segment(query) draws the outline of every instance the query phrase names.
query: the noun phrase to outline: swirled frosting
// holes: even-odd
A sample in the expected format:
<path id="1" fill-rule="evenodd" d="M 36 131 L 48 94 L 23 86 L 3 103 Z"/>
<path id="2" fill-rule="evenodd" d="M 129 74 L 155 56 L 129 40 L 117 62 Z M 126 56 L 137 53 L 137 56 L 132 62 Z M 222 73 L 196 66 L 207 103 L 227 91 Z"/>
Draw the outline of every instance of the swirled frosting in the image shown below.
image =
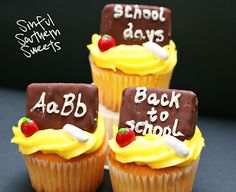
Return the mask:
<path id="1" fill-rule="evenodd" d="M 163 47 L 168 53 L 168 60 L 163 60 L 155 56 L 152 52 L 143 46 L 137 45 L 120 45 L 113 47 L 104 52 L 99 51 L 98 43 L 100 36 L 95 33 L 92 37 L 92 44 L 87 46 L 90 51 L 91 57 L 94 63 L 99 67 L 107 69 L 112 69 L 114 72 L 118 69 L 128 74 L 146 75 L 149 74 L 164 74 L 168 73 L 172 71 L 177 62 L 177 53 L 175 45 L 173 41 L 170 41 L 169 45 Z"/>
<path id="2" fill-rule="evenodd" d="M 136 136 L 136 140 L 124 147 L 120 147 L 117 143 L 115 138 L 109 140 L 109 145 L 111 149 L 115 154 L 115 158 L 122 163 L 129 163 L 133 162 L 139 165 L 146 165 L 152 168 L 156 169 L 165 168 L 173 166 L 184 166 L 190 164 L 192 160 L 196 160 L 199 156 L 201 151 L 204 146 L 204 139 L 198 127 L 196 127 L 194 135 L 191 140 L 185 140 L 184 143 L 189 149 L 190 151 L 189 155 L 185 157 L 178 156 L 174 150 L 166 145 L 163 141 L 163 138 L 164 137 L 150 134 L 143 136 Z M 113 128 L 116 129 L 118 128 Z"/>
<path id="3" fill-rule="evenodd" d="M 86 132 L 89 138 L 87 142 L 80 142 L 66 133 L 63 129 L 56 130 L 54 129 L 50 129 L 40 130 L 30 137 L 25 137 L 21 130 L 20 126 L 22 122 L 22 118 L 18 123 L 18 126 L 12 128 L 14 135 L 11 142 L 19 145 L 19 151 L 23 154 L 32 154 L 36 152 L 40 151 L 45 154 L 51 153 L 56 154 L 60 156 L 65 159 L 69 159 L 80 155 L 85 153 L 86 154 L 91 153 L 97 150 L 101 146 L 104 139 L 105 135 L 104 123 L 102 118 L 99 114 L 98 118 L 98 122 L 96 131 L 92 134 L 88 132 Z"/>

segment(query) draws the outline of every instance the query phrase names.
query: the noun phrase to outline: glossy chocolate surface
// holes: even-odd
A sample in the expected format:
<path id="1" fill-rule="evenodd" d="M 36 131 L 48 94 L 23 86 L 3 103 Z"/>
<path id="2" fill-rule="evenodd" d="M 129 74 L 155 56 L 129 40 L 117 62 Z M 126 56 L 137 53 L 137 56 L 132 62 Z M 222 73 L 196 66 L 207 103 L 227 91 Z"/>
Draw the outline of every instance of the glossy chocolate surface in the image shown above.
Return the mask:
<path id="1" fill-rule="evenodd" d="M 61 129 L 66 123 L 72 124 L 86 131 L 90 132 L 94 132 L 96 128 L 97 124 L 98 110 L 98 91 L 97 87 L 91 84 L 85 84 L 63 83 L 35 83 L 29 85 L 27 89 L 26 100 L 26 117 L 27 117 L 35 121 L 39 127 L 39 129 L 46 129 L 50 128 L 57 129 Z M 35 105 L 39 102 L 43 92 L 45 93 L 44 101 L 43 101 L 45 108 L 40 107 L 33 109 Z M 64 96 L 68 94 L 74 95 L 74 100 L 70 97 L 66 103 Z M 84 115 L 80 117 L 76 117 L 75 113 L 79 114 L 83 114 L 82 105 L 87 107 L 84 111 Z M 53 113 L 52 111 L 53 106 L 48 103 L 54 102 L 54 108 L 56 104 L 57 106 Z M 63 104 L 66 108 L 63 110 L 66 115 L 62 115 Z M 77 102 L 79 97 L 80 95 L 80 103 Z"/>
<path id="2" fill-rule="evenodd" d="M 150 36 L 151 29 L 154 35 L 153 39 L 154 43 L 157 37 L 154 33 L 157 33 L 158 30 L 163 30 L 164 40 L 157 43 L 162 46 L 169 44 L 169 39 L 170 41 L 172 31 L 171 30 L 171 10 L 165 7 L 163 14 L 160 14 L 160 7 L 154 6 L 137 5 L 115 4 L 109 4 L 104 7 L 102 12 L 101 19 L 100 34 L 102 35 L 107 34 L 113 36 L 116 40 L 118 45 L 121 44 L 130 44 L 128 45 L 136 44 L 140 45 L 143 43 L 148 41 L 148 37 L 146 31 L 148 30 Z M 132 23 L 133 27 L 132 28 L 132 35 L 135 36 L 135 31 L 139 35 L 141 30 L 143 34 L 144 38 L 141 39 L 137 38 L 124 39 L 123 32 L 128 27 L 128 23 Z M 121 17 L 115 18 L 114 16 L 115 12 L 114 10 L 117 5 L 123 7 L 122 11 L 116 13 L 123 13 Z M 157 19 L 153 20 L 149 13 L 155 13 L 155 16 L 158 15 Z M 125 8 L 126 9 L 128 5 L 129 10 L 127 13 L 128 17 L 127 19 Z M 135 9 L 139 11 L 142 14 L 135 14 Z M 159 19 L 160 17 L 165 18 L 164 22 Z M 129 16 L 133 16 L 133 17 L 128 18 Z M 135 20 L 134 15 L 136 15 Z"/>
<path id="3" fill-rule="evenodd" d="M 126 122 L 132 120 L 137 123 L 137 122 L 148 121 L 151 125 L 155 126 L 157 125 L 163 127 L 170 126 L 168 127 L 172 128 L 176 119 L 178 120 L 178 124 L 176 130 L 180 132 L 185 136 L 178 136 L 176 137 L 182 140 L 189 139 L 193 137 L 195 130 L 198 112 L 198 101 L 196 96 L 194 92 L 189 91 L 169 89 L 148 88 L 146 93 L 147 97 L 143 102 L 137 103 L 134 102 L 135 96 L 137 93 L 135 86 L 124 90 L 123 92 L 123 96 L 120 114 L 119 128 L 127 127 Z M 162 95 L 165 94 L 167 95 L 167 99 L 162 100 L 166 102 L 171 101 L 172 94 L 175 96 L 179 94 L 182 95 L 178 97 L 178 101 L 179 107 L 176 107 L 175 103 L 170 107 L 169 105 L 165 106 L 162 106 L 160 101 L 156 106 L 148 104 L 148 97 L 152 94 L 157 95 L 157 99 L 161 100 Z M 152 106 L 157 111 L 156 116 L 157 114 L 157 120 L 153 122 L 150 121 L 150 116 L 146 113 L 151 110 Z M 160 114 L 164 111 L 168 111 L 169 116 L 163 123 L 160 119 Z M 140 133 L 137 134 L 140 135 Z"/>

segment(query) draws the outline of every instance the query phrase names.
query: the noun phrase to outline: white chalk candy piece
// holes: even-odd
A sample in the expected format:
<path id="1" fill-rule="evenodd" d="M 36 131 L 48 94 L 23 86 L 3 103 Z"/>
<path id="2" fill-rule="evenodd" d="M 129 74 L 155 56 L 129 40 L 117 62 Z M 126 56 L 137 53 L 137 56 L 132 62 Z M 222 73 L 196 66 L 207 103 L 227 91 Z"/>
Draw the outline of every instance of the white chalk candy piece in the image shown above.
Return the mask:
<path id="1" fill-rule="evenodd" d="M 145 43 L 143 43 L 143 46 L 149 50 L 158 57 L 164 60 L 167 60 L 168 58 L 168 52 L 163 48 L 156 43 L 149 41 Z"/>
<path id="2" fill-rule="evenodd" d="M 71 136 L 81 142 L 85 142 L 88 141 L 88 137 L 89 138 L 85 131 L 84 131 L 81 129 L 71 124 L 65 124 L 63 128 L 64 131 Z"/>
<path id="3" fill-rule="evenodd" d="M 165 135 L 164 137 L 163 135 L 163 140 L 165 144 L 173 149 L 176 153 L 177 154 L 180 156 L 181 156 L 185 157 L 189 155 L 190 150 L 189 149 L 183 142 L 176 138 L 170 135 Z"/>

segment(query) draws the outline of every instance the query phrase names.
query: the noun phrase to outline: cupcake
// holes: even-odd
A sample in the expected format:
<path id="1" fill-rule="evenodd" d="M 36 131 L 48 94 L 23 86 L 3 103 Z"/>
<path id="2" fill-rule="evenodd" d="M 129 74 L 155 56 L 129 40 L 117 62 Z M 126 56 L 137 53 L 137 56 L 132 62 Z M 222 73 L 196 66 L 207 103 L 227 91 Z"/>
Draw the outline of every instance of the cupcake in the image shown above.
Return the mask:
<path id="1" fill-rule="evenodd" d="M 198 101 L 196 95 L 190 91 L 153 88 L 139 87 L 132 87 L 124 90 L 119 123 L 118 128 L 114 125 L 114 137 L 109 142 L 110 149 L 108 157 L 109 168 L 113 191 L 115 192 L 124 191 L 148 192 L 157 191 L 163 191 L 186 192 L 192 191 L 201 151 L 204 146 L 204 140 L 200 131 L 196 124 L 197 118 L 197 109 Z"/>
<path id="2" fill-rule="evenodd" d="M 26 100 L 26 116 L 20 119 L 17 126 L 13 128 L 14 137 L 12 138 L 11 142 L 19 145 L 19 150 L 22 154 L 29 173 L 32 186 L 38 192 L 46 191 L 51 192 L 56 192 L 95 191 L 99 187 L 103 180 L 106 149 L 105 129 L 102 117 L 98 113 L 98 90 L 96 86 L 89 84 L 55 83 L 36 83 L 28 86 Z"/>
<path id="3" fill-rule="evenodd" d="M 120 4 L 107 4 L 102 11 L 101 22 L 100 35 L 96 34 L 92 35 L 92 43 L 88 47 L 90 54 L 89 58 L 92 74 L 94 84 L 99 88 L 99 98 L 101 113 L 104 116 L 105 122 L 111 122 L 108 129 L 112 130 L 112 123 L 118 124 L 119 113 L 121 102 L 122 92 L 126 87 L 139 86 L 169 88 L 171 77 L 175 66 L 177 62 L 177 53 L 175 44 L 171 39 L 171 11 L 167 8 L 152 6 Z M 109 135 L 110 139 L 113 136 Z"/>

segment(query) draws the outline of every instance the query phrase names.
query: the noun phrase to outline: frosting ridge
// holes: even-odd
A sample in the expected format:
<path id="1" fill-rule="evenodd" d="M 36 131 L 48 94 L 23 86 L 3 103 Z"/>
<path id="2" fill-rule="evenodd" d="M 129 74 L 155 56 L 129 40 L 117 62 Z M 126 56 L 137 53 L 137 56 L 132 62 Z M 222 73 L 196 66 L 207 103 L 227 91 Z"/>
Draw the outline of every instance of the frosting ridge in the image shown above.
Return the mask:
<path id="1" fill-rule="evenodd" d="M 143 46 L 139 45 L 126 45 L 122 44 L 115 47 L 113 47 L 108 50 L 104 52 L 99 51 L 98 42 L 100 38 L 100 35 L 94 34 L 92 37 L 92 43 L 87 46 L 90 51 L 91 57 L 95 64 L 99 67 L 108 69 L 112 69 L 113 71 L 120 70 L 128 74 L 146 75 L 149 74 L 165 74 L 171 72 L 175 66 L 177 62 L 177 53 L 175 43 L 171 40 L 169 44 L 163 47 L 167 52 L 169 56 L 167 60 L 164 60 L 155 56 L 152 52 Z"/>
<path id="2" fill-rule="evenodd" d="M 190 164 L 192 160 L 196 160 L 199 156 L 202 149 L 205 145 L 204 143 L 204 139 L 198 127 L 196 127 L 194 135 L 191 140 L 185 140 L 184 143 L 190 150 L 188 156 L 184 157 L 177 155 L 175 151 L 166 145 L 163 141 L 163 138 L 164 137 L 150 134 L 143 136 L 136 136 L 136 140 L 130 144 L 123 148 L 118 145 L 115 139 L 115 137 L 109 141 L 109 145 L 111 149 L 115 154 L 115 158 L 122 163 L 129 163 L 134 162 L 140 165 L 146 165 L 152 168 L 157 169 L 169 167 L 174 166 L 184 166 Z M 114 130 L 118 130 L 117 127 L 114 127 Z"/>
<path id="3" fill-rule="evenodd" d="M 66 159 L 70 159 L 85 153 L 86 154 L 91 153 L 97 150 L 101 146 L 104 139 L 105 135 L 104 123 L 102 117 L 98 114 L 98 122 L 96 131 L 93 133 L 86 132 L 89 138 L 87 142 L 80 142 L 66 133 L 63 129 L 48 129 L 40 130 L 30 137 L 25 137 L 21 130 L 20 126 L 22 122 L 22 119 L 19 120 L 17 127 L 12 128 L 14 135 L 11 142 L 19 145 L 19 151 L 24 154 L 32 154 L 38 151 L 40 151 L 45 154 L 52 153 L 56 154 Z"/>

